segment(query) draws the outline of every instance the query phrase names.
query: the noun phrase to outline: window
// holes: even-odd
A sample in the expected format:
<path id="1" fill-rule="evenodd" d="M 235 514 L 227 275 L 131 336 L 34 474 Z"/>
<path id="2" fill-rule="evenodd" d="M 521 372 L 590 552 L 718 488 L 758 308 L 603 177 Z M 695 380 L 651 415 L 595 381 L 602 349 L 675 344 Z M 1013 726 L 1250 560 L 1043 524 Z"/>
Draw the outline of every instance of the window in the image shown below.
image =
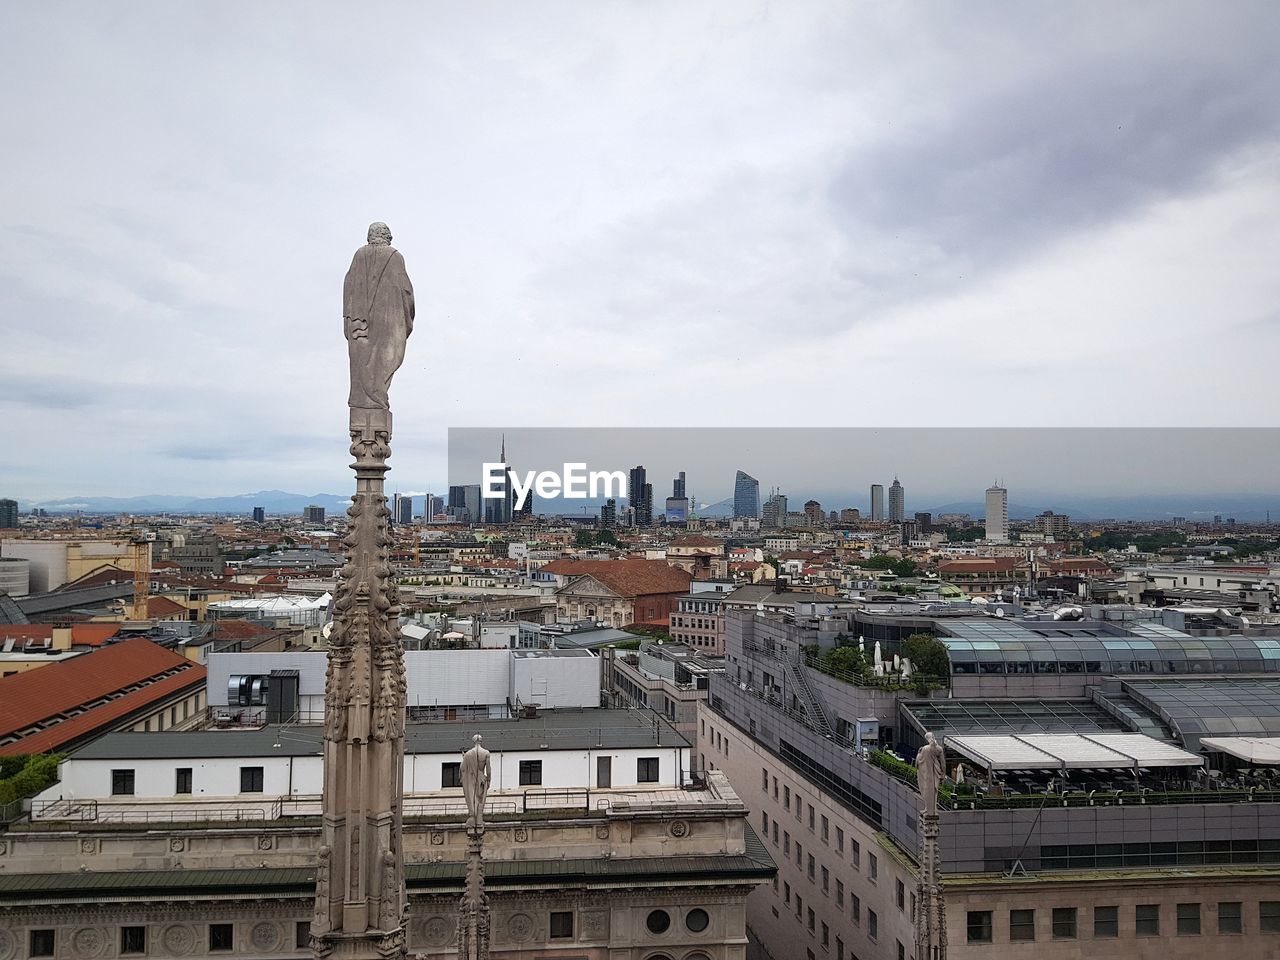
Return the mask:
<path id="1" fill-rule="evenodd" d="M 192 768 L 177 768 L 175 772 L 175 794 L 192 794 Z"/>
<path id="2" fill-rule="evenodd" d="M 855 894 L 850 894 L 851 908 L 851 918 L 855 925 L 861 925 L 862 914 L 860 897 Z"/>
<path id="3" fill-rule="evenodd" d="M 843 881 L 836 879 L 835 898 L 838 907 L 843 908 L 844 902 L 844 886 Z"/>
<path id="4" fill-rule="evenodd" d="M 34 929 L 30 931 L 29 944 L 29 956 L 38 957 L 55 956 L 55 931 L 51 929 Z"/>
<path id="5" fill-rule="evenodd" d="M 686 927 L 692 932 L 699 933 L 707 929 L 709 922 L 709 917 L 708 912 L 700 908 L 691 910 L 686 914 L 685 921 Z"/>
<path id="6" fill-rule="evenodd" d="M 656 909 L 649 912 L 646 919 L 646 926 L 649 931 L 656 935 L 664 933 L 669 929 L 671 924 L 670 917 L 667 911 L 660 909 Z"/>
<path id="7" fill-rule="evenodd" d="M 761 822 L 762 834 L 767 837 L 768 833 L 768 813 L 762 810 L 761 813 Z"/>
<path id="8" fill-rule="evenodd" d="M 769 775 L 766 768 L 762 768 L 762 790 L 767 792 L 769 788 Z"/>
<path id="9" fill-rule="evenodd" d="M 141 954 L 146 952 L 146 926 L 122 926 L 120 930 L 120 954 Z"/>
<path id="10" fill-rule="evenodd" d="M 1113 938 L 1118 937 L 1118 906 L 1096 906 L 1093 912 L 1095 938 Z"/>
<path id="11" fill-rule="evenodd" d="M 821 887 L 824 893 L 827 893 L 829 889 L 829 869 L 825 866 L 821 866 Z"/>
<path id="12" fill-rule="evenodd" d="M 1280 932 L 1280 901 L 1259 901 L 1259 909 L 1260 931 L 1265 932 Z"/>
<path id="13" fill-rule="evenodd" d="M 790 788 L 786 786 L 783 787 L 784 808 L 789 811 L 791 807 L 791 795 Z"/>
<path id="14" fill-rule="evenodd" d="M 441 764 L 441 784 L 442 788 L 459 788 L 462 786 L 460 766 L 461 768 L 461 762 L 446 762 Z"/>
<path id="15" fill-rule="evenodd" d="M 1201 931 L 1200 903 L 1179 903 L 1176 907 L 1176 929 L 1178 935 L 1199 935 Z"/>
<path id="16" fill-rule="evenodd" d="M 1077 939 L 1077 909 L 1072 907 L 1067 908 L 1053 908 L 1052 913 L 1052 936 L 1056 939 Z"/>
<path id="17" fill-rule="evenodd" d="M 771 829 L 772 841 L 776 847 L 778 843 L 779 829 L 776 819 L 772 824 Z"/>
<path id="18" fill-rule="evenodd" d="M 807 913 L 807 926 L 810 931 L 815 931 L 815 915 L 812 908 L 808 908 Z"/>
<path id="19" fill-rule="evenodd" d="M 992 911 L 968 911 L 967 916 L 967 942 L 972 943 L 992 943 Z"/>
<path id="20" fill-rule="evenodd" d="M 905 887 L 902 881 L 899 879 L 895 881 L 895 888 L 896 902 L 897 906 L 900 911 L 905 911 Z"/>
<path id="21" fill-rule="evenodd" d="M 796 912 L 797 918 L 801 917 L 803 913 L 803 898 L 797 891 L 796 900 Z"/>
<path id="22" fill-rule="evenodd" d="M 559 911 L 550 913 L 550 939 L 563 939 L 572 938 L 574 934 L 574 920 L 572 911 Z"/>
<path id="23" fill-rule="evenodd" d="M 135 771 L 131 769 L 119 769 L 111 771 L 111 795 L 133 795 L 135 791 Z"/>
<path id="24" fill-rule="evenodd" d="M 772 792 L 775 802 L 778 798 L 779 794 L 779 787 L 778 782 L 776 777 L 772 777 Z"/>
<path id="25" fill-rule="evenodd" d="M 1144 904 L 1135 906 L 1135 931 L 1138 936 L 1159 936 L 1159 904 Z"/>
<path id="26" fill-rule="evenodd" d="M 637 783 L 655 783 L 659 782 L 659 758 L 655 757 L 643 757 L 637 759 Z"/>
<path id="27" fill-rule="evenodd" d="M 815 809 L 810 803 L 808 806 L 808 828 L 812 833 L 815 829 Z"/>
<path id="28" fill-rule="evenodd" d="M 827 922 L 821 922 L 821 945 L 825 948 L 829 948 L 829 928 Z"/>
<path id="29" fill-rule="evenodd" d="M 829 819 L 825 815 L 821 817 L 821 838 L 824 843 L 829 843 Z"/>
<path id="30" fill-rule="evenodd" d="M 798 839 L 795 844 L 797 865 L 803 865 L 803 848 Z"/>
<path id="31" fill-rule="evenodd" d="M 542 785 L 542 760 L 526 760 L 519 762 L 519 785 Z M 565 936 L 571 936 L 571 933 Z"/>
<path id="32" fill-rule="evenodd" d="M 310 948 L 310 921 L 297 921 L 295 927 L 295 948 L 301 950 Z"/>
<path id="33" fill-rule="evenodd" d="M 784 856 L 789 858 L 790 854 L 790 837 L 789 832 L 784 830 L 783 833 L 783 848 Z"/>
<path id="34" fill-rule="evenodd" d="M 875 882 L 878 877 L 878 860 L 875 854 L 868 853 L 868 875 L 871 882 Z"/>
<path id="35" fill-rule="evenodd" d="M 842 828 L 838 827 L 836 829 L 836 848 L 838 853 L 844 853 L 844 833 Z"/>
<path id="36" fill-rule="evenodd" d="M 813 855 L 809 854 L 807 858 L 807 875 L 811 882 L 815 880 L 815 860 Z"/>
<path id="37" fill-rule="evenodd" d="M 784 881 L 784 903 L 789 905 L 791 900 L 791 889 L 789 883 Z"/>
<path id="38" fill-rule="evenodd" d="M 240 767 L 240 792 L 245 793 L 255 792 L 260 793 L 264 791 L 264 767 Z"/>
<path id="39" fill-rule="evenodd" d="M 1009 923 L 1009 941 L 1030 941 L 1035 939 L 1035 911 L 1028 909 L 1010 910 Z"/>
<path id="40" fill-rule="evenodd" d="M 229 951 L 233 949 L 233 925 L 229 923 L 211 923 L 208 929 L 209 951 Z"/>
<path id="41" fill-rule="evenodd" d="M 851 856 L 851 860 L 852 866 L 856 869 L 861 869 L 861 853 L 860 842 L 851 838 L 850 840 Z"/>
<path id="42" fill-rule="evenodd" d="M 837 956 L 837 960 L 844 960 L 844 944 L 842 938 L 838 937 L 836 938 Z"/>
<path id="43" fill-rule="evenodd" d="M 1218 907 L 1218 934 L 1238 934 L 1242 932 L 1242 902 L 1219 902 Z"/>
<path id="44" fill-rule="evenodd" d="M 897 949 L 897 960 L 905 960 L 905 947 L 901 941 L 895 941 Z"/>
<path id="45" fill-rule="evenodd" d="M 867 914 L 867 919 L 868 937 L 872 940 L 878 939 L 878 915 L 874 910 L 868 909 Z"/>

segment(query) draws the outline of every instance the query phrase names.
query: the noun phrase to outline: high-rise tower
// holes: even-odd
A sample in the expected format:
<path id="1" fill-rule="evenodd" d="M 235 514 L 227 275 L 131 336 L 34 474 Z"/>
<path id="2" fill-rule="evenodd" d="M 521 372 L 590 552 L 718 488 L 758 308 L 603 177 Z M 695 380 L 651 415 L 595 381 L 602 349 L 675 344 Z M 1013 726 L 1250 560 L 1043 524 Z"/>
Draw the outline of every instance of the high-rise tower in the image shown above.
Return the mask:
<path id="1" fill-rule="evenodd" d="M 733 516 L 739 518 L 760 518 L 759 480 L 738 469 L 735 479 Z"/>
<path id="2" fill-rule="evenodd" d="M 889 489 L 888 501 L 889 509 L 889 522 L 896 524 L 902 523 L 905 517 L 905 492 L 896 475 L 894 480 Z"/>
<path id="3" fill-rule="evenodd" d="M 885 510 L 884 487 L 882 484 L 872 484 L 870 490 L 870 508 L 871 510 L 870 519 L 875 522 L 879 522 L 885 520 Z"/>
<path id="4" fill-rule="evenodd" d="M 986 491 L 985 499 L 986 505 L 986 518 L 985 522 L 986 540 L 992 543 L 1009 543 L 1008 512 L 1008 492 L 995 481 Z"/>

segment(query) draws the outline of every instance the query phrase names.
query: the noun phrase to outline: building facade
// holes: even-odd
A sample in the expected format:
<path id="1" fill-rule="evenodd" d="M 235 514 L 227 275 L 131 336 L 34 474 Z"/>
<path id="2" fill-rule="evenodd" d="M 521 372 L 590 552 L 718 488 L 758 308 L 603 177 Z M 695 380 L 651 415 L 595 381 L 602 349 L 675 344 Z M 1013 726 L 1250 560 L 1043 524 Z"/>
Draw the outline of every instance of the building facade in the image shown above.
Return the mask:
<path id="1" fill-rule="evenodd" d="M 734 510 L 733 517 L 738 518 L 753 518 L 758 519 L 760 515 L 759 481 L 742 470 L 738 470 L 735 477 L 734 494 Z"/>
<path id="2" fill-rule="evenodd" d="M 1009 543 L 1008 496 L 1007 490 L 996 483 L 985 491 L 985 539 L 991 543 Z"/>

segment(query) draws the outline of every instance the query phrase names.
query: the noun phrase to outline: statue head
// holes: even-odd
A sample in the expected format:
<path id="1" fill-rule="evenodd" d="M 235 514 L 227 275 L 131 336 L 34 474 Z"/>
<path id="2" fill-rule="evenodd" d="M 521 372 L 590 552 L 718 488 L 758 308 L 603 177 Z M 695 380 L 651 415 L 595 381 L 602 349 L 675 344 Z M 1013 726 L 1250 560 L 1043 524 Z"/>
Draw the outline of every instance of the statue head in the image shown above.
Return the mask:
<path id="1" fill-rule="evenodd" d="M 935 736 L 933 732 L 929 730 L 926 734 L 927 745 L 931 746 L 935 745 Z"/>
<path id="2" fill-rule="evenodd" d="M 482 740 L 482 736 L 479 734 L 475 734 L 472 739 L 474 744 L 477 746 L 479 746 Z"/>
<path id="3" fill-rule="evenodd" d="M 392 235 L 388 226 L 382 222 L 374 222 L 369 226 L 367 237 L 368 244 L 385 245 L 389 245 L 392 239 Z"/>

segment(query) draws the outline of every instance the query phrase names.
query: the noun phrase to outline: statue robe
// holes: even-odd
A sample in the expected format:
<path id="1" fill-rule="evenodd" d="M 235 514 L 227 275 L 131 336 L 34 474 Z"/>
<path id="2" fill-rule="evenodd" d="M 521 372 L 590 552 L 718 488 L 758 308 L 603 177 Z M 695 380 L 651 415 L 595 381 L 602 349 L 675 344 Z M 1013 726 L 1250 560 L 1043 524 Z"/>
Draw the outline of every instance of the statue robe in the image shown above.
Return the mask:
<path id="1" fill-rule="evenodd" d="M 367 244 L 356 251 L 344 282 L 344 327 L 349 346 L 350 374 L 349 408 L 389 410 L 388 390 L 392 377 L 403 361 L 407 339 L 412 330 L 415 310 L 412 285 L 408 277 L 402 255 L 391 246 L 384 244 Z"/>

